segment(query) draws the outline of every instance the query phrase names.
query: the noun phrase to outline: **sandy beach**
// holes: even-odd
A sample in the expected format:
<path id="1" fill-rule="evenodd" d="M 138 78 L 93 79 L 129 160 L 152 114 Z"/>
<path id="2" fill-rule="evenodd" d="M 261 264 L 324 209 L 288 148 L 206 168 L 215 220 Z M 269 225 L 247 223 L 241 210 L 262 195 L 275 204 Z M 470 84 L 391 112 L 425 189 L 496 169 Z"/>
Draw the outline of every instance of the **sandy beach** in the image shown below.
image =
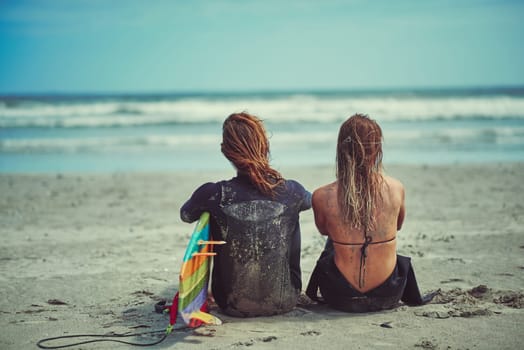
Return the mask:
<path id="1" fill-rule="evenodd" d="M 0 174 L 0 211 L 2 244 L 0 248 L 0 349 L 35 349 L 38 340 L 47 337 L 84 333 L 139 332 L 162 329 L 168 325 L 168 317 L 154 312 L 154 304 L 159 300 L 172 298 L 177 289 L 181 259 L 193 226 L 180 222 L 179 207 L 201 183 L 233 177 L 232 172 L 202 172 L 24 175 Z M 365 314 L 347 314 L 329 309 L 322 305 L 301 305 L 288 314 L 271 318 L 236 319 L 212 310 L 224 321 L 223 325 L 176 332 L 156 348 L 198 349 L 522 349 L 524 342 L 524 203 L 524 164 L 518 163 L 442 166 L 386 166 L 387 173 L 401 180 L 407 190 L 407 215 L 404 227 L 398 236 L 399 253 L 412 257 L 420 288 L 424 292 L 442 290 L 433 302 L 421 307 L 401 306 L 395 310 Z M 324 241 L 315 228 L 312 211 L 301 215 L 302 239 L 302 280 L 305 287 Z M 334 179 L 333 167 L 280 169 L 286 178 L 296 179 L 311 190 Z M 82 345 L 83 349 L 124 349 L 132 347 L 113 343 Z M 132 337 L 130 341 L 152 341 L 154 337 L 139 339 Z"/>

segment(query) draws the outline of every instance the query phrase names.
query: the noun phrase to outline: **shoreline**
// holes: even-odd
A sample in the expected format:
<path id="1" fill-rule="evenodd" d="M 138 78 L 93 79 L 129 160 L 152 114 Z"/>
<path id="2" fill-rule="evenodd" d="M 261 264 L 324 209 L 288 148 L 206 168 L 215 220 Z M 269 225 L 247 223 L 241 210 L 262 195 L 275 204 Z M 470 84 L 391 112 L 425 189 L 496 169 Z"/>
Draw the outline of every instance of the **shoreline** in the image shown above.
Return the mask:
<path id="1" fill-rule="evenodd" d="M 72 170 L 68 169 L 48 170 L 14 170 L 6 171 L 0 167 L 0 176 L 28 176 L 32 175 L 51 176 L 98 176 L 122 174 L 131 175 L 131 174 L 142 175 L 161 175 L 172 176 L 194 174 L 199 176 L 204 173 L 207 174 L 209 179 L 214 179 L 213 174 L 229 176 L 233 176 L 234 170 L 232 166 L 224 159 L 220 159 L 220 165 L 207 168 L 199 164 L 195 169 L 179 168 L 167 168 L 163 169 L 153 168 L 135 169 L 137 168 L 127 169 L 129 168 L 107 170 L 111 168 L 98 167 L 94 167 L 88 170 Z M 495 161 L 475 161 L 471 160 L 463 161 L 438 161 L 432 158 L 429 162 L 424 162 L 419 159 L 412 159 L 412 161 L 400 161 L 382 162 L 387 173 L 389 169 L 412 168 L 424 168 L 429 167 L 433 168 L 452 167 L 487 167 L 524 164 L 524 159 L 516 158 L 500 159 L 500 157 Z M 282 166 L 280 162 L 269 162 L 273 168 L 279 171 L 287 178 L 291 178 L 287 173 L 300 176 L 302 169 L 332 169 L 332 173 L 335 174 L 335 157 L 329 156 L 330 161 L 323 163 L 316 163 L 312 165 L 300 163 L 296 163 Z M 9 162 L 5 161 L 4 163 L 0 162 L 7 170 Z"/>
<path id="2" fill-rule="evenodd" d="M 0 249 L 0 308 L 2 331 L 0 342 L 1 349 L 32 349 L 40 338 L 68 334 L 130 331 L 137 332 L 165 328 L 169 318 L 153 312 L 155 302 L 162 298 L 170 300 L 176 291 L 181 258 L 193 227 L 180 221 L 178 209 L 200 184 L 235 176 L 232 170 L 215 172 L 177 172 L 20 174 L 0 173 L 0 212 L 4 243 Z M 385 165 L 387 174 L 399 179 L 406 188 L 407 215 L 403 229 L 399 233 L 398 254 L 411 256 L 421 292 L 441 289 L 441 293 L 433 303 L 420 307 L 402 306 L 394 310 L 367 314 L 346 314 L 318 305 L 302 305 L 286 315 L 249 319 L 238 319 L 220 315 L 225 325 L 178 333 L 156 347 L 181 346 L 192 349 L 225 349 L 249 347 L 253 349 L 288 348 L 343 349 L 350 344 L 362 348 L 493 349 L 517 349 L 524 340 L 519 326 L 524 320 L 524 205 L 520 202 L 524 188 L 524 163 L 491 163 L 487 164 L 426 165 Z M 302 280 L 304 289 L 324 241 L 315 228 L 312 211 L 301 214 L 302 246 Z M 279 168 L 284 177 L 297 180 L 310 191 L 334 179 L 334 166 Z M 97 343 L 85 346 L 89 349 L 130 348 L 124 345 Z M 64 301 L 64 306 L 48 302 L 54 300 Z"/>

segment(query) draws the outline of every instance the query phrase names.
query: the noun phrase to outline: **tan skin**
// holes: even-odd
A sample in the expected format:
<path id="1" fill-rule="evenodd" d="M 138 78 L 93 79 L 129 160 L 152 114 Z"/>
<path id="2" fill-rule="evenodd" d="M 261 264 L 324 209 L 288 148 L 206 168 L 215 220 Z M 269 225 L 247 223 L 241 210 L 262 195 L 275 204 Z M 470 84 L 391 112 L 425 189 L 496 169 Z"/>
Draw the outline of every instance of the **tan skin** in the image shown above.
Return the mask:
<path id="1" fill-rule="evenodd" d="M 359 288 L 359 276 L 361 251 L 362 245 L 346 245 L 334 244 L 335 258 L 335 264 L 353 288 L 361 292 L 366 292 L 379 286 L 390 276 L 396 266 L 396 249 L 397 239 L 386 243 L 368 245 L 362 288 Z M 337 202 L 337 181 L 315 189 L 312 198 L 312 203 L 316 225 L 320 233 L 328 236 L 335 241 L 347 243 L 364 243 L 364 230 L 351 228 L 349 224 L 344 224 Z M 367 234 L 375 242 L 388 240 L 396 236 L 397 231 L 401 229 L 405 215 L 405 191 L 401 182 L 384 174 L 375 176 L 383 176 L 382 190 L 383 201 L 378 203 L 375 211 L 376 225 Z"/>

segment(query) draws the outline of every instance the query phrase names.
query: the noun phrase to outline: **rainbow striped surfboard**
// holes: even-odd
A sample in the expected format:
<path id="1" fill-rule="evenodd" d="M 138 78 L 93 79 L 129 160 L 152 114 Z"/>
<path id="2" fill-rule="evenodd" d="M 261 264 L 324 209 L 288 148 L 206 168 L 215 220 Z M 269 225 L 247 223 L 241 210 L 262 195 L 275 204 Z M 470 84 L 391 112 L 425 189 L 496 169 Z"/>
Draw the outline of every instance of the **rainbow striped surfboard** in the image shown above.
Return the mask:
<path id="1" fill-rule="evenodd" d="M 184 256 L 179 279 L 179 290 L 174 299 L 170 312 L 170 324 L 167 331 L 169 333 L 176 322 L 177 315 L 177 311 L 179 311 L 185 323 L 191 327 L 197 327 L 203 324 L 221 325 L 222 321 L 214 315 L 207 313 L 207 299 L 211 257 L 217 254 L 213 252 L 213 245 L 218 244 L 225 244 L 224 241 L 210 241 L 209 218 L 209 212 L 204 212 L 197 223 L 187 247 Z"/>

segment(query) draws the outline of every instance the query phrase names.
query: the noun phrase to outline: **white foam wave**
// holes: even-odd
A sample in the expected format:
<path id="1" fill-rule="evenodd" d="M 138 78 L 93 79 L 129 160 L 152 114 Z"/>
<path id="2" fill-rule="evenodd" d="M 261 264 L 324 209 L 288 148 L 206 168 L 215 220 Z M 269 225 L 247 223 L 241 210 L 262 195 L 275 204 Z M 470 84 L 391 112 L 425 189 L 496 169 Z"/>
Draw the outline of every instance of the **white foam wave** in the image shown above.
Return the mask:
<path id="1" fill-rule="evenodd" d="M 76 153 L 127 152 L 144 152 L 152 150 L 186 150 L 193 153 L 196 149 L 203 151 L 218 152 L 221 139 L 221 134 L 199 134 L 165 135 L 152 134 L 141 136 L 120 136 L 61 138 L 0 139 L 0 153 Z M 385 130 L 384 148 L 401 146 L 409 147 L 451 145 L 472 145 L 479 144 L 508 145 L 512 144 L 524 146 L 524 127 L 493 127 L 473 129 L 465 127 L 458 128 L 418 129 Z M 270 137 L 271 149 L 310 149 L 314 148 L 333 149 L 334 153 L 337 136 L 337 130 L 331 131 L 304 131 L 300 132 L 276 131 Z"/>
<path id="2" fill-rule="evenodd" d="M 354 113 L 365 113 L 379 121 L 483 118 L 488 119 L 498 119 L 511 118 L 524 119 L 524 97 L 506 96 L 450 97 L 442 98 L 406 96 L 402 97 L 325 97 L 310 95 L 293 95 L 295 96 L 268 98 L 191 98 L 162 101 L 113 101 L 54 103 L 22 103 L 14 107 L 0 103 L 0 127 L 97 127 L 132 126 L 177 123 L 221 123 L 229 113 L 245 110 L 273 123 L 317 122 L 339 122 Z"/>
<path id="3" fill-rule="evenodd" d="M 416 147 L 418 145 L 468 145 L 483 144 L 504 145 L 515 144 L 524 145 L 524 127 L 497 127 L 495 128 L 480 128 L 476 129 L 468 128 L 442 128 L 431 130 L 399 130 L 391 131 L 385 134 L 384 146 L 396 146 L 400 145 Z"/>
<path id="4" fill-rule="evenodd" d="M 0 152 L 9 153 L 78 153 L 91 152 L 95 153 L 124 151 L 125 152 L 139 152 L 148 149 L 161 148 L 165 149 L 183 147 L 201 147 L 215 146 L 220 144 L 220 135 L 183 135 L 177 136 L 155 135 L 149 135 L 141 137 L 128 136 L 118 137 L 97 137 L 75 138 L 43 138 L 21 139 L 10 139 L 0 140 Z"/>

